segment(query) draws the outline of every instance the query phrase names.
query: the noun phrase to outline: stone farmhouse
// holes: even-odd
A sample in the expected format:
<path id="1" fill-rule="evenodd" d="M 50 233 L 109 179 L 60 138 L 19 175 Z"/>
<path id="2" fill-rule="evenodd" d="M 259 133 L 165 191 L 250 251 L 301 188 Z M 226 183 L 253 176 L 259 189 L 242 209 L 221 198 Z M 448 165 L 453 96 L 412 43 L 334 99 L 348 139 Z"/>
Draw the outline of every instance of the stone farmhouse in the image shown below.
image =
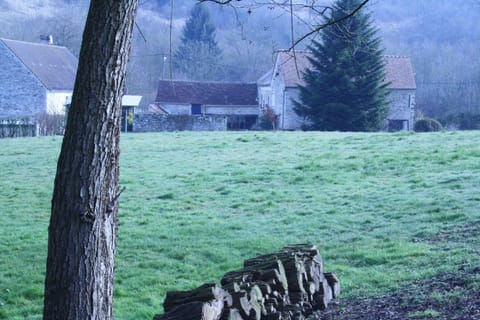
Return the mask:
<path id="1" fill-rule="evenodd" d="M 55 45 L 0 39 L 0 86 L 0 118 L 20 118 L 31 117 L 43 114 L 49 114 L 60 115 L 65 113 L 65 106 L 71 98 L 77 69 L 78 60 L 67 48 Z"/>
<path id="2" fill-rule="evenodd" d="M 298 86 L 305 84 L 302 77 L 302 72 L 311 66 L 307 58 L 312 56 L 311 52 L 303 51 L 290 52 L 284 51 L 280 51 L 276 53 L 274 67 L 257 81 L 258 87 L 258 97 L 260 108 L 265 109 L 268 105 L 279 116 L 277 128 L 285 130 L 299 130 L 306 121 L 294 113 L 292 100 L 299 100 L 299 90 Z M 389 83 L 390 95 L 389 111 L 385 124 L 385 129 L 390 131 L 407 130 L 412 130 L 414 123 L 415 99 L 416 85 L 412 65 L 409 57 L 399 56 L 385 56 L 385 60 L 386 76 L 385 81 Z"/>
<path id="3" fill-rule="evenodd" d="M 52 37 L 49 43 L 36 43 L 4 39 L 0 39 L 0 92 L 0 125 L 20 122 L 39 127 L 39 122 L 47 121 L 45 115 L 63 116 L 70 104 L 79 60 L 65 47 L 52 44 Z M 132 131 L 132 125 L 134 110 L 139 106 L 142 96 L 124 95 L 122 99 L 122 131 Z"/>
<path id="4" fill-rule="evenodd" d="M 257 123 L 260 112 L 257 100 L 257 85 L 254 83 L 234 83 L 212 82 L 201 82 L 179 81 L 161 80 L 159 83 L 155 104 L 160 112 L 171 115 L 216 116 L 224 116 L 227 120 L 227 129 L 233 130 L 250 129 Z"/>

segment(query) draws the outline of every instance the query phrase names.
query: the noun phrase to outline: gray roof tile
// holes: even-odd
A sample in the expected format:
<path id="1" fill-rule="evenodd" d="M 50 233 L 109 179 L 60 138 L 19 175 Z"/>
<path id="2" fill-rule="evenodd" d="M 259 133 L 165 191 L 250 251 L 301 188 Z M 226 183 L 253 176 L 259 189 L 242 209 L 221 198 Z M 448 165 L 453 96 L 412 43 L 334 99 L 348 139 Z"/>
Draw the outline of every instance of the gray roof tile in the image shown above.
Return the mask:
<path id="1" fill-rule="evenodd" d="M 234 83 L 212 82 L 199 82 L 179 81 L 161 80 L 159 82 L 156 102 L 171 103 L 201 104 L 204 105 L 247 106 L 257 105 L 256 96 L 257 98 L 257 87 L 255 83 Z"/>
<path id="2" fill-rule="evenodd" d="M 78 64 L 78 60 L 66 47 L 60 46 L 43 44 L 12 40 L 0 39 L 43 84 L 48 90 L 73 90 L 74 83 Z"/>
<path id="3" fill-rule="evenodd" d="M 385 59 L 385 63 L 386 81 L 390 82 L 389 88 L 394 89 L 416 89 L 416 84 L 415 77 L 413 69 L 410 58 L 405 56 L 396 56 L 388 55 L 384 57 Z"/>

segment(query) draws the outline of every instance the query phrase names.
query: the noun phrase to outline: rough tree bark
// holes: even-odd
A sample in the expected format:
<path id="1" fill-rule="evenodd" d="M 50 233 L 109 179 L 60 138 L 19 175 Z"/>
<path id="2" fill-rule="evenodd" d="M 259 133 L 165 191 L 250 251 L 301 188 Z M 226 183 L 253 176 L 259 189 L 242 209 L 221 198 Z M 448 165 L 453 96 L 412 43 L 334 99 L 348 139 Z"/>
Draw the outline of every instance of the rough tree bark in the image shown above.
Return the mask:
<path id="1" fill-rule="evenodd" d="M 116 250 L 117 220 L 119 189 L 119 149 L 121 100 L 125 83 L 124 79 L 131 43 L 131 39 L 138 0 L 92 0 L 83 36 L 78 69 L 68 121 L 57 167 L 50 219 L 43 319 L 113 319 L 114 258 Z"/>

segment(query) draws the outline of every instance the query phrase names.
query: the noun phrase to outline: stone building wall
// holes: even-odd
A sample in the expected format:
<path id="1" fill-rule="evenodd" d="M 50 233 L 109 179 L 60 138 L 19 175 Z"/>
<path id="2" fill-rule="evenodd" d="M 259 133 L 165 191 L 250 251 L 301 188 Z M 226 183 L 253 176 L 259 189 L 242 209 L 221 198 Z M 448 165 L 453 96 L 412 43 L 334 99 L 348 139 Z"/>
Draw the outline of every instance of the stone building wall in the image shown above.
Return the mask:
<path id="1" fill-rule="evenodd" d="M 284 100 L 285 84 L 282 74 L 281 69 L 280 71 L 281 66 L 276 66 L 274 73 L 274 75 L 272 79 L 271 86 L 270 106 L 273 110 L 279 117 L 277 123 L 277 129 L 286 129 L 283 122 L 284 117 L 285 105 L 283 104 Z"/>
<path id="2" fill-rule="evenodd" d="M 46 111 L 46 89 L 40 82 L 18 59 L 0 40 L 0 118 L 18 118 L 35 115 Z"/>
<path id="3" fill-rule="evenodd" d="M 413 130 L 414 125 L 415 103 L 415 90 L 397 89 L 391 89 L 389 95 L 389 109 L 387 117 L 387 121 L 391 121 L 400 120 L 404 121 L 404 125 L 403 130 Z"/>
<path id="4" fill-rule="evenodd" d="M 133 124 L 133 132 L 148 132 L 171 131 L 227 131 L 227 116 L 215 115 L 189 116 L 191 115 L 173 115 L 151 114 L 135 114 Z"/>
<path id="5" fill-rule="evenodd" d="M 304 125 L 308 124 L 308 121 L 297 115 L 294 109 L 294 101 L 300 101 L 299 95 L 300 91 L 298 87 L 296 88 L 288 87 L 290 88 L 286 88 L 285 95 L 285 109 L 283 121 L 285 130 L 298 130 L 303 129 Z"/>
<path id="6" fill-rule="evenodd" d="M 159 106 L 169 114 L 172 115 L 190 115 L 191 113 L 191 104 L 185 104 L 177 103 L 179 104 L 171 103 L 158 103 L 158 107 Z"/>
<path id="7" fill-rule="evenodd" d="M 273 109 L 275 113 L 279 115 L 279 119 L 277 125 L 277 129 L 288 130 L 301 130 L 304 123 L 304 120 L 295 113 L 293 109 L 293 104 L 292 100 L 298 99 L 298 95 L 299 89 L 295 87 L 286 87 L 281 71 L 278 70 L 273 78 L 271 89 L 270 105 Z M 267 93 L 269 91 L 263 90 Z"/>
<path id="8" fill-rule="evenodd" d="M 260 109 L 258 105 L 252 106 L 221 106 L 205 105 L 201 107 L 203 108 L 202 112 L 206 114 L 221 115 L 233 115 L 237 116 L 242 115 L 260 115 Z"/>

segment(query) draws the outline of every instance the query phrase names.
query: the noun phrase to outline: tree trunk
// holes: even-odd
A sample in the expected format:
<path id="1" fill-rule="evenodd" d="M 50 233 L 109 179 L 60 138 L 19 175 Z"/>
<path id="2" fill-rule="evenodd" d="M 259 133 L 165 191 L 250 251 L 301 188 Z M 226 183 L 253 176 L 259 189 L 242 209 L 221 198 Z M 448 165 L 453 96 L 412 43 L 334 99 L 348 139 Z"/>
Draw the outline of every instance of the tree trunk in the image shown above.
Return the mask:
<path id="1" fill-rule="evenodd" d="M 138 0 L 92 0 L 84 32 L 75 86 L 65 134 L 57 167 L 50 219 L 43 319 L 113 319 L 114 258 L 116 250 L 118 198 L 120 194 L 118 186 L 119 172 L 119 147 L 121 102 L 124 86 L 124 80 Z"/>

